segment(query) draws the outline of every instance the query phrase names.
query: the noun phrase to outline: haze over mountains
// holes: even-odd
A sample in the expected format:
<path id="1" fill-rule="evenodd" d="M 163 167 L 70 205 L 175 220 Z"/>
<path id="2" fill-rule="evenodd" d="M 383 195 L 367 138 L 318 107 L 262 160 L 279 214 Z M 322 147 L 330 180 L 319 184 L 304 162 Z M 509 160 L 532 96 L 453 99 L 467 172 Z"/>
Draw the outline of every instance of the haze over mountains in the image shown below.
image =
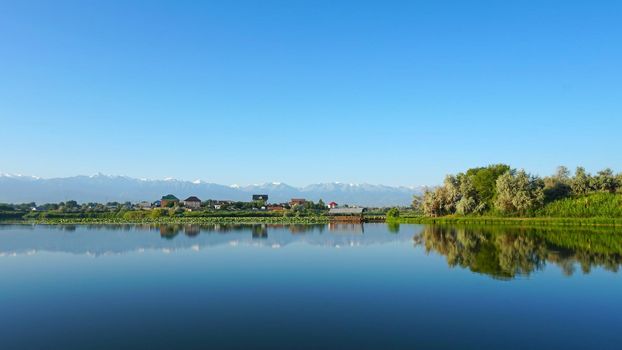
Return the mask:
<path id="1" fill-rule="evenodd" d="M 75 200 L 79 202 L 96 202 L 155 201 L 163 195 L 171 193 L 182 199 L 192 195 L 196 196 L 203 200 L 211 199 L 243 201 L 248 201 L 253 194 L 269 194 L 269 202 L 286 202 L 293 198 L 304 198 L 315 201 L 322 199 L 326 202 L 334 201 L 340 204 L 346 204 L 366 206 L 387 206 L 410 205 L 413 195 L 423 193 L 424 186 L 413 187 L 360 184 L 328 183 L 314 184 L 302 187 L 296 187 L 281 183 L 270 183 L 258 185 L 240 186 L 233 185 L 229 186 L 199 181 L 184 181 L 172 179 L 158 180 L 149 180 L 120 176 L 109 176 L 101 174 L 90 176 L 80 176 L 46 179 L 28 176 L 0 174 L 0 202 L 11 203 L 35 202 L 39 204 Z"/>

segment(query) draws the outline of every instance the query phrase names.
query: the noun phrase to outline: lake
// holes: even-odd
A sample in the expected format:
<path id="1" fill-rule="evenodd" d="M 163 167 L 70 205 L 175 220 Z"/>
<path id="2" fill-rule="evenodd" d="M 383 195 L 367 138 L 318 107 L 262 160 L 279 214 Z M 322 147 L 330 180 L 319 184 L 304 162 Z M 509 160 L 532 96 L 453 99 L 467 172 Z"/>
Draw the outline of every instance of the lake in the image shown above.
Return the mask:
<path id="1" fill-rule="evenodd" d="M 502 227 L 467 227 L 371 224 L 307 225 L 52 226 L 0 225 L 0 349 L 248 349 L 253 348 L 276 349 L 447 349 L 452 348 L 487 349 L 619 349 L 622 345 L 622 277 L 618 271 L 622 262 L 622 233 L 613 229 L 526 229 Z"/>

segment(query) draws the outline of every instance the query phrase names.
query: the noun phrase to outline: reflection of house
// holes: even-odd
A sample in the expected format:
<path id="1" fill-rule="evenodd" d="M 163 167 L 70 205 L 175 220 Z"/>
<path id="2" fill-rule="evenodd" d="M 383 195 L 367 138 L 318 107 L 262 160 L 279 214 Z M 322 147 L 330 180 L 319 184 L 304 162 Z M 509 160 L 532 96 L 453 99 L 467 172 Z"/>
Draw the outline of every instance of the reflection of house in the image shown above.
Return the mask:
<path id="1" fill-rule="evenodd" d="M 328 229 L 331 233 L 346 234 L 364 234 L 364 227 L 363 223 L 359 222 L 354 223 L 348 222 L 330 222 L 328 225 Z"/>
<path id="2" fill-rule="evenodd" d="M 194 196 L 191 196 L 184 200 L 183 203 L 186 208 L 193 209 L 200 209 L 201 205 L 201 200 L 198 198 Z"/>
<path id="3" fill-rule="evenodd" d="M 260 201 L 267 202 L 268 200 L 268 195 L 266 194 L 255 194 L 252 196 L 252 200 L 255 201 Z"/>
<path id="4" fill-rule="evenodd" d="M 303 205 L 307 202 L 306 201 L 305 199 L 297 198 L 292 198 L 289 203 L 291 207 L 298 205 Z"/>
<path id="5" fill-rule="evenodd" d="M 167 207 L 174 206 L 179 204 L 179 199 L 173 195 L 172 194 L 168 194 L 168 195 L 162 197 L 161 201 L 161 207 Z"/>
<path id="6" fill-rule="evenodd" d="M 333 208 L 337 208 L 338 204 L 337 203 L 333 201 L 334 202 L 330 202 L 328 205 L 328 208 L 332 209 Z"/>

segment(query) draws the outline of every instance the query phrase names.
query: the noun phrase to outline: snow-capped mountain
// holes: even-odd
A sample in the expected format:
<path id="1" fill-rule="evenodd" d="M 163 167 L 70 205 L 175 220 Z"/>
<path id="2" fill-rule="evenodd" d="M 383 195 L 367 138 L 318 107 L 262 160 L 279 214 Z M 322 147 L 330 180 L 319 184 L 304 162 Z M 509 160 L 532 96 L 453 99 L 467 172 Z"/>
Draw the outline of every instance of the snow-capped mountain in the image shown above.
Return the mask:
<path id="1" fill-rule="evenodd" d="M 143 200 L 154 201 L 163 195 L 171 193 L 182 199 L 189 196 L 196 196 L 204 200 L 209 199 L 249 201 L 253 194 L 268 194 L 271 202 L 286 202 L 293 198 L 304 198 L 315 201 L 322 199 L 326 202 L 334 201 L 340 204 L 347 204 L 367 206 L 381 206 L 410 205 L 413 195 L 421 193 L 425 187 L 396 187 L 380 185 L 331 183 L 314 184 L 303 187 L 296 187 L 281 183 L 269 183 L 245 186 L 213 184 L 199 180 L 191 181 L 184 181 L 173 179 L 155 180 L 139 179 L 122 176 L 95 175 L 45 179 L 31 176 L 0 174 L 0 202 L 16 203 L 35 202 L 39 204 L 72 200 L 80 202 L 141 201 Z"/>

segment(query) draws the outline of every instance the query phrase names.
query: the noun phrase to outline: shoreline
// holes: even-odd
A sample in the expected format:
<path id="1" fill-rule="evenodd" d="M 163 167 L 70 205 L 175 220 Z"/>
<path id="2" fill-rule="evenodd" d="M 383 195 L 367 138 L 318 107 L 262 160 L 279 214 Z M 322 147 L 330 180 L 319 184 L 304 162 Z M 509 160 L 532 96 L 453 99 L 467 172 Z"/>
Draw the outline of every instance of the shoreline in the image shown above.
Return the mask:
<path id="1" fill-rule="evenodd" d="M 571 227 L 622 227 L 622 218 L 551 218 L 535 217 L 529 218 L 493 217 L 403 217 L 384 219 L 377 216 L 366 218 L 359 222 L 354 222 L 335 220 L 325 216 L 295 217 L 247 217 L 163 217 L 154 219 L 148 218 L 136 219 L 112 218 L 76 218 L 54 219 L 20 220 L 0 220 L 0 224 L 49 225 L 73 225 L 86 224 L 93 225 L 100 224 L 104 225 L 115 224 L 185 224 L 189 225 L 196 224 L 325 224 L 334 223 L 338 224 L 361 223 L 414 224 L 440 224 L 463 225 L 496 226 L 548 227 L 552 226 Z"/>
<path id="2" fill-rule="evenodd" d="M 559 226 L 589 226 L 596 227 L 600 226 L 613 227 L 622 227 L 622 218 L 604 218 L 600 217 L 586 218 L 561 218 L 539 217 L 463 217 L 448 216 L 444 217 L 411 217 L 395 218 L 387 220 L 388 223 L 409 224 L 444 224 L 494 226 L 503 225 L 513 226 L 536 227 Z"/>

